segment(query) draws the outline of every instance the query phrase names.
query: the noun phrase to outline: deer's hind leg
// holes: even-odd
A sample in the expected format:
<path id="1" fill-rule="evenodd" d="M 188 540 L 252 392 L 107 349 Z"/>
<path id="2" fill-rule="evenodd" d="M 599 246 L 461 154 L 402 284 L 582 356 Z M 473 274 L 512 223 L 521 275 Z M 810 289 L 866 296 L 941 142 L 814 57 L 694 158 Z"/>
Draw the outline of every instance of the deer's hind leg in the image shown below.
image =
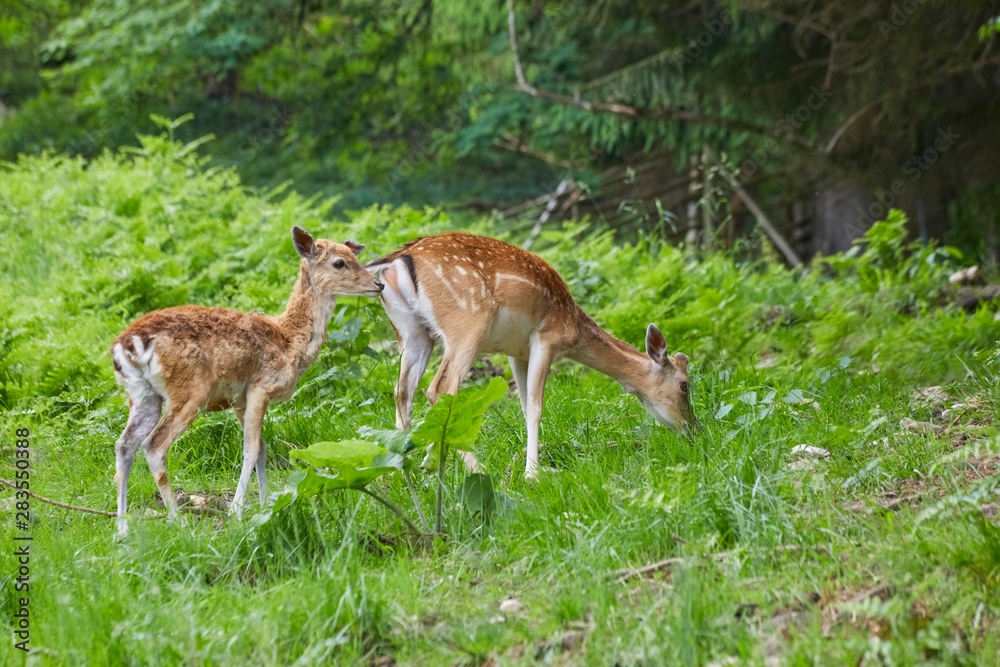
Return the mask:
<path id="1" fill-rule="evenodd" d="M 144 453 L 162 499 L 168 511 L 168 518 L 173 520 L 179 517 L 177 505 L 171 489 L 165 463 L 167 452 L 174 441 L 187 429 L 197 416 L 199 407 L 203 402 L 203 398 L 197 400 L 188 400 L 182 403 L 168 399 L 165 412 L 150 435 L 143 443 Z"/>
<path id="2" fill-rule="evenodd" d="M 440 366 L 427 392 L 428 400 L 434 403 L 438 393 L 455 395 L 461 382 L 468 373 L 483 342 L 489 325 L 492 321 L 491 316 L 482 319 L 482 324 L 469 326 L 464 329 L 455 328 L 453 335 L 444 341 L 444 355 Z M 469 472 L 482 472 L 475 453 L 462 451 L 461 455 Z"/>
<path id="3" fill-rule="evenodd" d="M 148 384 L 142 383 L 146 386 L 136 385 L 131 387 L 129 416 L 125 429 L 115 445 L 116 459 L 117 515 L 116 520 L 118 538 L 125 537 L 128 529 L 126 515 L 128 510 L 127 497 L 128 482 L 137 449 L 150 436 L 161 416 L 162 399 Z"/>
<path id="4" fill-rule="evenodd" d="M 426 369 L 434 344 L 427 326 L 415 305 L 418 300 L 416 285 L 401 260 L 396 260 L 379 274 L 385 285 L 380 299 L 395 332 L 401 353 L 399 380 L 396 389 L 396 429 L 408 429 L 411 424 L 414 399 L 420 380 Z"/>

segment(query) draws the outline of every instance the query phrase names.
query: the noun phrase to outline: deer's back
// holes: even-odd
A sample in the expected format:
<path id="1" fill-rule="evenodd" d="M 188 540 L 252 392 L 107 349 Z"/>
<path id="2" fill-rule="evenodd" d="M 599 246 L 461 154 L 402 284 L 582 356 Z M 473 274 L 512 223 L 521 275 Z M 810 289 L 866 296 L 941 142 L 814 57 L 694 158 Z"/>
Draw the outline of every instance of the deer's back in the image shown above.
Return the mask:
<path id="1" fill-rule="evenodd" d="M 117 337 L 114 346 L 121 345 L 126 352 L 136 355 L 136 338 L 140 341 L 145 350 L 154 349 L 159 363 L 168 378 L 198 371 L 209 372 L 213 377 L 223 381 L 236 379 L 249 374 L 280 358 L 287 347 L 287 337 L 269 316 L 221 308 L 187 305 L 150 312 L 136 320 Z M 121 371 L 119 360 L 115 358 L 116 370 Z"/>
<path id="2" fill-rule="evenodd" d="M 460 232 L 453 232 L 419 239 L 393 254 L 411 256 L 418 289 L 424 288 L 429 294 L 431 300 L 444 303 L 451 301 L 460 307 L 464 302 L 471 310 L 475 302 L 488 301 L 504 308 L 532 313 L 541 317 L 555 309 L 575 309 L 575 304 L 566 283 L 555 269 L 540 257 L 518 247 L 496 239 Z"/>

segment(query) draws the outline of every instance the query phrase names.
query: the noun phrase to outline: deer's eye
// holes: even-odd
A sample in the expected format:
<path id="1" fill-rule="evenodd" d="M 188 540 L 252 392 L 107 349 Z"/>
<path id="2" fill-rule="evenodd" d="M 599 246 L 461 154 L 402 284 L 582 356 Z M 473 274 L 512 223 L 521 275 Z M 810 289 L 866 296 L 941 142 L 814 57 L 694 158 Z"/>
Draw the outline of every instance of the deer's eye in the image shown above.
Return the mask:
<path id="1" fill-rule="evenodd" d="M 688 384 L 685 380 L 680 383 L 680 388 L 682 392 L 686 394 L 688 391 Z"/>
<path id="2" fill-rule="evenodd" d="M 344 268 L 345 264 L 345 262 L 341 259 L 336 259 L 333 264 L 334 268 L 340 269 Z"/>

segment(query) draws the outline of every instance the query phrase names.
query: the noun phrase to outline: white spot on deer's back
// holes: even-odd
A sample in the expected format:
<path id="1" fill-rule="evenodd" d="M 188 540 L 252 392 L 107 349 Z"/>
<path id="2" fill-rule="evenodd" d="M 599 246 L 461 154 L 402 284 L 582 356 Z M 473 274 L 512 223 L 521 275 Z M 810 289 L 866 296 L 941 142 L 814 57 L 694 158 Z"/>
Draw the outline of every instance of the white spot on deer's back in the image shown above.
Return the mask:
<path id="1" fill-rule="evenodd" d="M 548 292 L 546 288 L 537 284 L 531 280 L 522 276 L 513 274 L 497 273 L 496 277 L 498 284 L 501 279 L 518 281 L 524 283 L 541 290 Z"/>

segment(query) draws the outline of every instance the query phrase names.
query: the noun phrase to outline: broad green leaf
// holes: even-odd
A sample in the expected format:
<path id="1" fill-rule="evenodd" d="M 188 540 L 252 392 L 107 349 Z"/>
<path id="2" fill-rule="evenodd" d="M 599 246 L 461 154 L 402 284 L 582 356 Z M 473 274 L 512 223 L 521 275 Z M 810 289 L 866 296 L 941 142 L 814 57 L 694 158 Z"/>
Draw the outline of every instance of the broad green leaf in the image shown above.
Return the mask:
<path id="1" fill-rule="evenodd" d="M 323 480 L 323 490 L 353 489 L 358 490 L 364 487 L 370 482 L 386 474 L 402 468 L 402 457 L 397 454 L 387 454 L 379 457 L 379 464 L 364 468 L 356 468 L 349 466 L 343 466 L 337 469 L 335 475 L 328 474 L 309 469 L 318 477 Z"/>
<path id="2" fill-rule="evenodd" d="M 480 432 L 486 410 L 504 395 L 508 388 L 506 382 L 501 378 L 494 378 L 485 388 L 471 387 L 460 391 L 454 396 L 443 394 L 438 396 L 438 402 L 432 406 L 422 422 L 412 430 L 410 437 L 416 445 L 425 447 L 427 452 L 421 466 L 429 472 L 436 472 L 441 456 L 441 448 L 444 447 L 444 456 L 451 447 L 469 452 Z"/>
<path id="3" fill-rule="evenodd" d="M 339 467 L 343 466 L 358 467 L 370 466 L 375 457 L 387 453 L 385 448 L 374 442 L 363 440 L 345 440 L 337 442 L 322 442 L 316 443 L 305 449 L 291 451 L 289 455 L 290 459 L 298 459 L 313 466 L 330 467 Z"/>
<path id="4" fill-rule="evenodd" d="M 313 469 L 305 471 L 296 471 L 291 475 L 285 488 L 280 491 L 270 494 L 269 503 L 264 511 L 251 518 L 254 525 L 259 526 L 269 521 L 274 514 L 291 505 L 301 497 L 305 498 L 316 495 L 322 488 L 317 479 L 309 474 Z"/>
<path id="5" fill-rule="evenodd" d="M 459 497 L 464 507 L 473 512 L 481 514 L 484 523 L 489 523 L 494 515 L 501 514 L 511 510 L 515 502 L 507 495 L 496 491 L 493 485 L 493 481 L 491 475 L 476 473 L 467 476 L 459 493 Z"/>
<path id="6" fill-rule="evenodd" d="M 803 390 L 797 389 L 792 389 L 784 399 L 782 399 L 784 403 L 797 404 L 802 403 L 805 397 Z"/>
<path id="7" fill-rule="evenodd" d="M 727 415 L 734 408 L 734 404 L 728 403 L 721 406 L 718 410 L 715 415 L 715 419 L 721 419 Z"/>
<path id="8" fill-rule="evenodd" d="M 417 447 L 410 438 L 410 432 L 407 430 L 389 429 L 382 430 L 376 429 L 366 426 L 361 426 L 358 431 L 359 435 L 379 443 L 389 451 L 404 455 L 416 449 Z"/>
<path id="9" fill-rule="evenodd" d="M 335 468 L 333 474 L 323 472 L 313 467 L 293 473 L 285 489 L 272 495 L 266 511 L 255 516 L 253 521 L 256 526 L 265 523 L 276 513 L 301 499 L 317 495 L 322 492 L 346 489 L 360 490 L 372 481 L 388 473 L 402 469 L 404 460 L 399 453 L 385 453 L 374 457 L 371 466 L 358 468 L 346 464 Z M 339 444 L 337 443 L 319 443 L 323 444 Z"/>

